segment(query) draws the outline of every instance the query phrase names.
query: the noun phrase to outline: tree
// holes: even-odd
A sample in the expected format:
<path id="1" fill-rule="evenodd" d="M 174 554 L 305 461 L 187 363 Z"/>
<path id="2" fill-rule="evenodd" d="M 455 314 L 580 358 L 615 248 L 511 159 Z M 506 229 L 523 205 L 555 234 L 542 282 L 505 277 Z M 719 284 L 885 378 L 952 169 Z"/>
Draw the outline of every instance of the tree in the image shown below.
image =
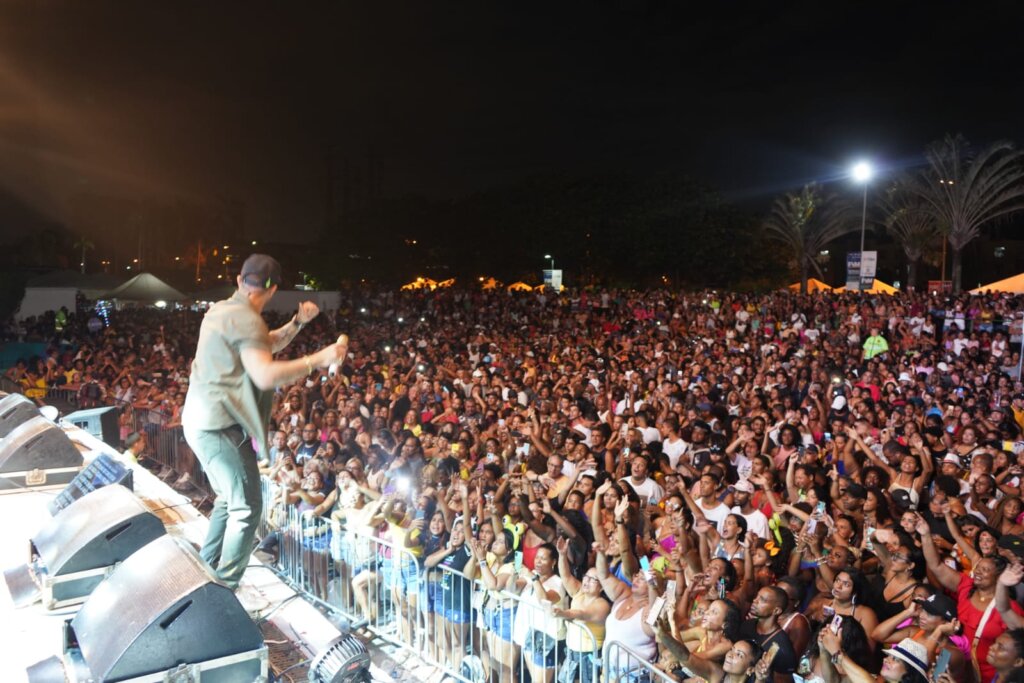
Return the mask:
<path id="1" fill-rule="evenodd" d="M 831 195 L 826 195 L 814 184 L 808 184 L 798 193 L 788 193 L 776 199 L 769 214 L 762 225 L 768 239 L 782 245 L 788 249 L 800 276 L 801 293 L 806 293 L 809 274 L 812 269 L 821 278 L 823 274 L 816 258 L 828 244 L 845 234 L 858 230 L 860 226 L 850 219 L 848 211 Z"/>
<path id="2" fill-rule="evenodd" d="M 900 244 L 907 259 L 907 282 L 910 287 L 916 286 L 918 264 L 925 252 L 934 245 L 941 235 L 935 216 L 929 211 L 920 196 L 911 191 L 907 186 L 905 178 L 900 178 L 887 189 L 881 201 L 881 205 L 885 214 L 883 221 L 885 228 Z"/>
<path id="3" fill-rule="evenodd" d="M 933 143 L 926 149 L 929 167 L 913 178 L 910 186 L 913 192 L 920 197 L 927 210 L 946 231 L 952 255 L 952 276 L 954 292 L 961 292 L 962 270 L 962 249 L 979 235 L 984 226 L 1024 208 L 1024 155 L 1008 142 L 997 142 L 980 151 L 974 150 L 963 136 L 958 134 Z"/>
<path id="4" fill-rule="evenodd" d="M 76 250 L 80 250 L 81 254 L 80 265 L 81 273 L 85 275 L 86 269 L 86 252 L 95 248 L 95 244 L 84 237 L 84 236 L 80 236 L 75 242 L 73 246 Z"/>

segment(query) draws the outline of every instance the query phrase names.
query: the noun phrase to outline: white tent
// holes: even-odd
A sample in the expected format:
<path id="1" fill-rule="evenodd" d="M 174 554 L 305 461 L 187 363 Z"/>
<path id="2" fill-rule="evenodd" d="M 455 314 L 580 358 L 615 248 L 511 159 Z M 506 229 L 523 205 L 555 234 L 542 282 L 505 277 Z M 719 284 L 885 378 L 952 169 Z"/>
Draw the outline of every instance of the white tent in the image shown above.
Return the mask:
<path id="1" fill-rule="evenodd" d="M 104 293 L 101 298 L 108 299 L 114 299 L 124 302 L 133 302 L 147 304 L 154 304 L 158 302 L 179 301 L 188 298 L 185 294 L 175 289 L 150 273 L 140 273 L 118 287 Z"/>
<path id="2" fill-rule="evenodd" d="M 105 274 L 84 274 L 74 271 L 55 271 L 32 279 L 26 285 L 26 291 L 15 317 L 21 320 L 65 307 L 70 311 L 74 311 L 76 307 L 76 297 L 80 293 L 88 299 L 96 299 L 108 290 L 120 284 L 121 279 Z"/>

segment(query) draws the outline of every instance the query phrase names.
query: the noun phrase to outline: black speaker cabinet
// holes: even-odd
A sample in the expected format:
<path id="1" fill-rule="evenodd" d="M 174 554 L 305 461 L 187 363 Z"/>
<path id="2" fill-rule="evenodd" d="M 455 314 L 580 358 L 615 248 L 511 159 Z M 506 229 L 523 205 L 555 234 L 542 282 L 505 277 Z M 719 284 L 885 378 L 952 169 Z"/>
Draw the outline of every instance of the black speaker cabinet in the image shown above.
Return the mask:
<path id="1" fill-rule="evenodd" d="M 86 667 L 92 680 L 108 682 L 125 681 L 166 671 L 201 672 L 202 683 L 228 683 L 266 680 L 268 669 L 267 651 L 260 631 L 229 588 L 217 581 L 192 547 L 166 534 L 143 547 L 116 568 L 106 580 L 98 586 L 70 623 L 66 656 L 70 654 Z"/>
<path id="2" fill-rule="evenodd" d="M 114 448 L 119 449 L 121 444 L 120 436 L 119 415 L 116 407 L 108 406 L 76 411 L 65 416 L 64 420 L 84 430 Z"/>
<path id="3" fill-rule="evenodd" d="M 0 401 L 0 438 L 4 438 L 15 428 L 32 418 L 40 416 L 38 406 L 31 400 L 20 394 L 6 394 Z"/>
<path id="4" fill-rule="evenodd" d="M 41 561 L 45 571 L 37 573 L 44 606 L 49 610 L 81 602 L 120 564 L 141 548 L 167 533 L 163 524 L 134 493 L 122 486 L 107 486 L 90 492 L 59 512 L 31 539 L 32 555 Z"/>
<path id="5" fill-rule="evenodd" d="M 71 482 L 83 467 L 83 457 L 64 432 L 52 422 L 39 415 L 28 420 L 16 427 L 0 441 L 0 493 L 9 493 L 29 489 L 62 488 Z"/>

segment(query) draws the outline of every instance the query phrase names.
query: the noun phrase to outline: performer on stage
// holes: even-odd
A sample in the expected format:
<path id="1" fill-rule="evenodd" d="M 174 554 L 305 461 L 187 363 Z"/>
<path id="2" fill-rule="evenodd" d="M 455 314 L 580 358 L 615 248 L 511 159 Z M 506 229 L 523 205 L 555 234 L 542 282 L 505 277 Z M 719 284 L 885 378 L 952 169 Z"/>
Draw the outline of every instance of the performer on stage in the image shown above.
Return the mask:
<path id="1" fill-rule="evenodd" d="M 313 302 L 302 302 L 291 322 L 271 332 L 260 315 L 281 282 L 281 265 L 271 256 L 255 254 L 247 258 L 237 279 L 238 290 L 228 299 L 214 304 L 203 318 L 182 417 L 185 438 L 199 459 L 216 495 L 208 535 L 200 554 L 224 583 L 236 590 L 248 563 L 262 506 L 260 477 L 252 440 L 267 453 L 267 432 L 274 389 L 309 374 L 315 369 L 343 361 L 347 354 L 347 337 L 304 357 L 292 360 L 274 360 L 272 354 L 284 349 L 304 326 L 320 312 Z"/>

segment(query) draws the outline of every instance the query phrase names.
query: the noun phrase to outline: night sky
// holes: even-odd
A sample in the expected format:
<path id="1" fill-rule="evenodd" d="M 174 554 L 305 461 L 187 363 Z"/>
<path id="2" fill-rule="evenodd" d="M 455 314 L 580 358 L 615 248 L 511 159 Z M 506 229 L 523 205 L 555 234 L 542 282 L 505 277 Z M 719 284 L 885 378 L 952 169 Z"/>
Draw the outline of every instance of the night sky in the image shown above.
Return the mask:
<path id="1" fill-rule="evenodd" d="M 0 4 L 0 194 L 44 216 L 72 224 L 72 199 L 81 194 L 203 202 L 227 199 L 245 204 L 246 228 L 257 239 L 299 239 L 324 225 L 328 149 L 339 158 L 376 166 L 381 194 L 447 198 L 533 176 L 683 170 L 718 187 L 732 200 L 753 208 L 764 207 L 773 195 L 806 182 L 840 178 L 851 161 L 863 155 L 894 169 L 920 163 L 924 145 L 948 132 L 962 132 L 975 143 L 1007 138 L 1024 143 L 1021 12 L 1018 3 L 732 3 L 640 2 L 525 2 L 419 0 L 415 2 L 140 2 L 13 0 Z"/>

